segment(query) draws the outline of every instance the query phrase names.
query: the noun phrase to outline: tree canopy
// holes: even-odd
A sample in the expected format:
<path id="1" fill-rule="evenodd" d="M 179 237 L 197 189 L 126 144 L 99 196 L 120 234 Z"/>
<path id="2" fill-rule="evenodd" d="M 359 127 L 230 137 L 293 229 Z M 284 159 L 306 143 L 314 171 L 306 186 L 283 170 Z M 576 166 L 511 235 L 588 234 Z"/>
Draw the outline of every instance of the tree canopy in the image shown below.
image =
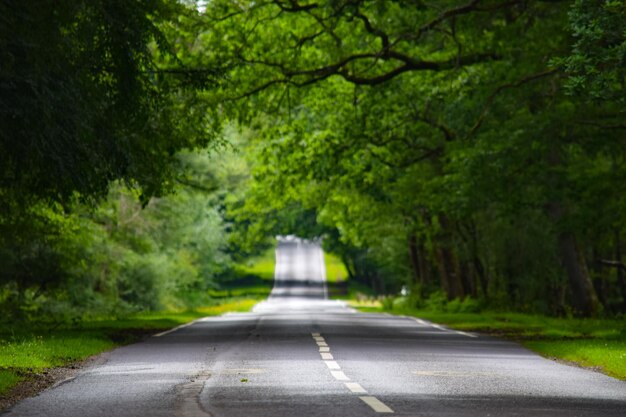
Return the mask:
<path id="1" fill-rule="evenodd" d="M 85 260 L 87 255 L 69 251 L 59 236 L 88 236 L 66 232 L 82 212 L 105 242 L 124 242 L 128 263 L 109 281 L 116 292 L 142 282 L 163 289 L 147 276 L 162 276 L 151 268 L 163 261 L 180 278 L 175 288 L 208 288 L 224 270 L 217 265 L 254 254 L 276 234 L 296 233 L 305 237 L 323 236 L 326 248 L 342 257 L 352 279 L 363 280 L 383 293 L 395 293 L 404 285 L 411 292 L 408 302 L 417 303 L 432 294 L 450 299 L 476 298 L 491 306 L 559 314 L 616 314 L 626 309 L 626 288 L 622 241 L 626 228 L 626 164 L 625 131 L 626 5 L 615 0 L 455 0 L 435 1 L 319 0 L 110 1 L 46 2 L 36 9 L 16 0 L 0 4 L 0 140 L 2 254 L 8 267 L 1 280 L 13 295 L 17 283 L 88 282 L 96 271 L 68 273 L 64 253 Z M 146 227 L 110 226 L 126 216 L 120 206 L 136 208 Z M 191 150 L 211 149 L 216 154 L 208 158 Z M 90 283 L 92 291 L 106 293 L 104 285 Z M 128 199 L 139 196 L 145 212 Z M 133 287 L 133 298 L 150 293 Z M 215 236 L 206 241 L 196 230 Z M 221 160 L 234 162 L 219 169 Z"/>
<path id="2" fill-rule="evenodd" d="M 362 248 L 372 260 L 366 268 L 382 282 L 405 282 L 423 292 L 438 286 L 450 297 L 481 296 L 531 309 L 555 311 L 570 306 L 579 314 L 592 314 L 602 307 L 617 309 L 625 297 L 620 237 L 624 230 L 623 197 L 619 183 L 624 174 L 623 109 L 624 85 L 624 4 L 607 1 L 474 1 L 435 2 L 371 1 L 298 2 L 294 1 L 243 2 L 220 1 L 208 4 L 202 38 L 214 47 L 204 57 L 206 66 L 226 65 L 228 80 L 214 95 L 234 116 L 257 131 L 260 154 L 248 208 L 253 213 L 280 210 L 297 202 L 306 210 L 315 210 L 319 222 L 338 231 L 337 238 L 349 247 Z M 351 252 L 360 258 L 364 251 Z"/>

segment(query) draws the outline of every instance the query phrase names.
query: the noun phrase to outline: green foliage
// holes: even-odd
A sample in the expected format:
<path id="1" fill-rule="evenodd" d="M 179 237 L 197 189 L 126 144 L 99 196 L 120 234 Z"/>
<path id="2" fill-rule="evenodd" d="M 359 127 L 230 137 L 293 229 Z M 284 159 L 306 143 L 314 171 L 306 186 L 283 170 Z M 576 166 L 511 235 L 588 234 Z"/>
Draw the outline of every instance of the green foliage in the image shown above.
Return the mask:
<path id="1" fill-rule="evenodd" d="M 618 314 L 626 309 L 626 284 L 622 242 L 626 227 L 624 125 L 624 5 L 618 1 L 580 0 L 570 2 L 478 1 L 449 0 L 440 4 L 371 1 L 291 2 L 211 1 L 198 9 L 195 2 L 63 1 L 33 8 L 13 0 L 0 5 L 0 40 L 0 176 L 0 303 L 6 317 L 44 315 L 71 318 L 98 311 L 106 314 L 204 303 L 209 293 L 225 291 L 232 264 L 265 253 L 279 233 L 322 238 L 325 249 L 340 259 L 350 280 L 393 296 L 403 287 L 416 289 L 398 304 L 468 312 L 484 305 L 551 314 Z M 191 150 L 229 143 L 210 157 Z"/>
<path id="2" fill-rule="evenodd" d="M 227 246 L 226 226 L 216 205 L 219 195 L 208 195 L 204 189 L 211 187 L 212 178 L 220 169 L 211 167 L 212 158 L 206 154 L 187 153 L 176 156 L 184 167 L 180 174 L 189 185 L 179 188 L 175 194 L 150 200 L 143 208 L 136 191 L 119 184 L 113 186 L 107 199 L 94 209 L 76 203 L 71 211 L 63 211 L 60 206 L 40 205 L 31 209 L 31 221 L 15 227 L 23 233 L 4 234 L 0 246 L 4 257 L 2 275 L 3 290 L 0 300 L 6 319 L 13 315 L 25 317 L 43 316 L 57 320 L 79 318 L 85 315 L 123 314 L 140 309 L 157 309 L 207 304 L 209 297 L 207 290 L 215 287 L 231 267 Z"/>
<path id="3" fill-rule="evenodd" d="M 3 181 L 0 186 L 3 197 L 28 202 L 28 198 L 48 198 L 67 203 L 78 191 L 83 199 L 105 195 L 110 181 L 123 180 L 141 186 L 146 199 L 160 193 L 173 174 L 171 164 L 174 153 L 180 149 L 207 145 L 211 133 L 205 120 L 183 104 L 195 93 L 167 80 L 152 52 L 156 48 L 166 55 L 168 39 L 160 26 L 186 11 L 184 7 L 168 1 L 66 1 L 48 2 L 33 7 L 21 1 L 7 1 L 0 5 L 2 17 L 0 50 L 2 94 L 0 100 L 0 163 Z"/>
<path id="4" fill-rule="evenodd" d="M 236 234 L 246 251 L 262 246 L 263 238 L 287 227 L 290 233 L 325 236 L 325 248 L 341 257 L 350 277 L 372 286 L 380 293 L 396 293 L 402 285 L 420 285 L 423 295 L 434 294 L 432 302 L 446 305 L 451 300 L 480 299 L 490 305 L 554 314 L 591 314 L 623 312 L 626 300 L 620 239 L 626 230 L 623 185 L 615 180 L 624 173 L 623 118 L 623 4 L 611 1 L 541 2 L 447 2 L 441 6 L 367 1 L 260 4 L 224 0 L 208 3 L 206 13 L 199 17 L 208 27 L 198 38 L 215 49 L 201 58 L 206 66 L 229 62 L 228 79 L 209 99 L 224 102 L 224 113 L 244 125 L 249 139 L 253 180 L 229 211 L 241 228 Z"/>
<path id="5" fill-rule="evenodd" d="M 623 19 L 626 14 L 626 6 L 623 1 L 607 0 L 598 1 L 588 0 L 577 0 L 572 6 L 569 16 L 570 27 L 575 40 L 572 50 L 572 54 L 562 62 L 570 76 L 566 86 L 572 94 L 588 94 L 591 100 L 615 100 L 623 105 L 626 101 L 626 80 L 624 76 L 624 68 L 626 64 L 626 24 Z"/>

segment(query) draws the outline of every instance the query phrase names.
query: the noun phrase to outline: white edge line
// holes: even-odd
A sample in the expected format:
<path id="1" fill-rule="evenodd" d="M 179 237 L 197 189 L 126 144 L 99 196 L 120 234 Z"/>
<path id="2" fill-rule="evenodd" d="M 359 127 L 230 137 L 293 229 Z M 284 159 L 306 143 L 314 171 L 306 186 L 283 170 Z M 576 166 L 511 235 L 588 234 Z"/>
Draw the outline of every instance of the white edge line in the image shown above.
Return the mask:
<path id="1" fill-rule="evenodd" d="M 465 336 L 473 338 L 478 338 L 478 335 L 471 333 L 458 330 L 449 329 L 437 324 L 425 321 L 421 319 L 417 318 L 411 318 L 419 324 L 428 325 L 437 329 L 448 332 L 452 332 Z"/>
<path id="2" fill-rule="evenodd" d="M 455 330 L 455 332 L 461 335 L 467 336 L 468 337 L 477 338 L 478 336 L 478 335 L 471 333 L 465 332 L 463 331 Z"/>
<path id="3" fill-rule="evenodd" d="M 183 328 L 187 327 L 195 323 L 198 320 L 194 320 L 194 321 L 180 325 L 166 331 L 155 334 L 151 337 L 160 337 L 176 331 Z"/>

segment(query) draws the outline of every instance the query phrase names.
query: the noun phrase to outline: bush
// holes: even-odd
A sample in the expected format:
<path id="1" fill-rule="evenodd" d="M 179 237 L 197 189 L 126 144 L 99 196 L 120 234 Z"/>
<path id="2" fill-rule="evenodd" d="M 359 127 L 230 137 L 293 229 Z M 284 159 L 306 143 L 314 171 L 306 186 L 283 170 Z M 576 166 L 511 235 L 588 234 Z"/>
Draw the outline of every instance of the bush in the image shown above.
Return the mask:
<path id="1" fill-rule="evenodd" d="M 410 301 L 409 297 L 403 296 L 399 297 L 397 297 L 392 299 L 392 308 L 390 309 L 397 310 L 401 310 L 406 309 L 411 307 Z"/>
<path id="2" fill-rule="evenodd" d="M 425 300 L 424 304 L 425 308 L 432 311 L 443 312 L 447 311 L 447 307 L 448 301 L 446 295 L 441 291 L 435 291 Z"/>
<path id="3" fill-rule="evenodd" d="M 393 310 L 395 298 L 392 296 L 382 296 L 381 298 L 380 296 L 380 301 L 381 305 L 384 310 Z"/>
<path id="4" fill-rule="evenodd" d="M 458 311 L 462 313 L 476 313 L 481 311 L 482 307 L 482 302 L 476 299 L 470 297 L 466 297 L 460 304 L 459 309 Z"/>

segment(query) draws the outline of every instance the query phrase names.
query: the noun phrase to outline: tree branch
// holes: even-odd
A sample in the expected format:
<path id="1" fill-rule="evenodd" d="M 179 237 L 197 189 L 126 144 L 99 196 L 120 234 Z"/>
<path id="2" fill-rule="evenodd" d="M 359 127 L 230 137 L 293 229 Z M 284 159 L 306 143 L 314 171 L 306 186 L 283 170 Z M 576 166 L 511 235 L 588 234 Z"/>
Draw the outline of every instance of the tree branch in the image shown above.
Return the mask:
<path id="1" fill-rule="evenodd" d="M 624 270 L 626 270 L 626 266 L 623 262 L 611 260 L 597 259 L 596 262 L 602 265 L 616 268 Z"/>
<path id="2" fill-rule="evenodd" d="M 479 129 L 483 122 L 497 95 L 506 89 L 515 88 L 530 82 L 549 76 L 553 75 L 558 72 L 557 68 L 551 69 L 534 74 L 529 75 L 515 82 L 502 85 L 497 88 L 487 99 L 479 117 L 468 133 L 467 137 L 470 137 Z"/>

